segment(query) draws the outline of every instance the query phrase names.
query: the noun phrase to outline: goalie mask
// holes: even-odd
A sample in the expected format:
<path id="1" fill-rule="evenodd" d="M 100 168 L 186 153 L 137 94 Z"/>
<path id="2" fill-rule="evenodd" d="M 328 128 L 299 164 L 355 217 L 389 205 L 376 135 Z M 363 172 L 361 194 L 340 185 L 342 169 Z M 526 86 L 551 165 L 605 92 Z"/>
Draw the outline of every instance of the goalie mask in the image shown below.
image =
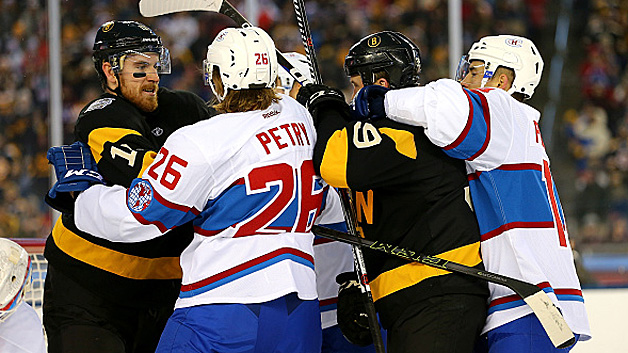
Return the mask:
<path id="1" fill-rule="evenodd" d="M 23 299 L 24 293 L 30 289 L 31 279 L 31 263 L 29 255 L 20 245 L 6 238 L 0 238 L 0 322 L 6 320 L 17 308 Z"/>
<path id="2" fill-rule="evenodd" d="M 283 53 L 283 56 L 301 73 L 305 76 L 304 78 L 311 82 L 313 82 L 309 65 L 308 61 L 305 55 L 295 52 Z M 280 67 L 278 74 L 278 80 L 279 78 L 278 87 L 283 88 L 285 92 L 289 92 L 292 88 L 295 80 L 285 68 Z"/>
<path id="3" fill-rule="evenodd" d="M 163 46 L 161 39 L 152 29 L 141 23 L 134 21 L 109 21 L 100 26 L 97 32 L 93 49 L 93 60 L 97 71 L 102 81 L 105 77 L 102 71 L 102 62 L 109 62 L 112 66 L 114 72 L 117 76 L 122 69 L 126 55 L 131 54 L 140 54 L 150 52 L 159 54 L 159 61 L 156 68 L 159 74 L 169 74 L 171 69 L 170 55 L 168 49 Z"/>
<path id="4" fill-rule="evenodd" d="M 347 76 L 361 75 L 363 85 L 372 85 L 376 80 L 375 75 L 382 71 L 387 73 L 390 85 L 394 89 L 419 85 L 419 75 L 421 68 L 420 52 L 418 47 L 406 36 L 398 32 L 384 31 L 367 36 L 351 47 L 345 59 L 344 69 Z"/>
<path id="5" fill-rule="evenodd" d="M 478 60 L 484 62 L 484 75 L 481 86 L 482 88 L 491 78 L 499 66 L 514 70 L 515 76 L 511 87 L 508 91 L 509 94 L 518 93 L 523 94 L 526 99 L 531 98 L 541 78 L 544 65 L 543 60 L 538 50 L 532 41 L 526 38 L 512 35 L 500 35 L 496 36 L 489 36 L 482 38 L 477 42 L 472 45 L 467 55 L 462 57 L 457 69 L 456 80 L 461 81 L 465 78 L 469 71 L 469 63 L 474 60 Z"/>
<path id="6" fill-rule="evenodd" d="M 222 30 L 208 48 L 207 57 L 204 61 L 204 68 L 205 84 L 210 86 L 214 94 L 221 102 L 230 90 L 234 91 L 252 89 L 273 88 L 277 77 L 278 66 L 274 43 L 268 34 L 262 29 L 255 27 L 229 28 Z M 218 93 L 212 78 L 215 67 L 218 71 L 223 87 L 221 94 Z"/>

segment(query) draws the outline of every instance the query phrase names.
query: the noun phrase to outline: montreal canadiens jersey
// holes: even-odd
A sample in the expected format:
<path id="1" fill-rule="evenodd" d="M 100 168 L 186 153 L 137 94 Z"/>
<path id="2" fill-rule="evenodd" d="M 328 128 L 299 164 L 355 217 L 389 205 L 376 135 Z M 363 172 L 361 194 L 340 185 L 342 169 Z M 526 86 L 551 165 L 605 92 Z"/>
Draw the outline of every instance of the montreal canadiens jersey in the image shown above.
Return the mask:
<path id="1" fill-rule="evenodd" d="M 316 236 L 314 240 L 314 252 L 316 277 L 321 317 L 322 328 L 325 329 L 337 325 L 337 307 L 338 285 L 335 279 L 338 274 L 346 272 L 354 272 L 354 267 L 352 247 L 348 244 Z M 340 197 L 334 188 L 330 188 L 326 198 L 325 207 L 323 211 L 316 221 L 319 225 L 341 231 L 347 231 L 341 203 Z"/>
<path id="2" fill-rule="evenodd" d="M 183 272 L 182 287 L 176 304 L 177 308 L 216 303 L 261 303 L 295 292 L 304 300 L 317 299 L 313 252 L 313 236 L 310 230 L 322 207 L 327 188 L 314 172 L 312 156 L 316 136 L 311 117 L 305 108 L 289 96 L 281 95 L 281 99 L 265 110 L 222 114 L 176 131 L 166 141 L 153 162 L 139 178 L 135 179 L 128 190 L 120 186 L 95 186 L 80 194 L 75 207 L 75 218 L 78 228 L 96 236 L 119 242 L 137 242 L 154 238 L 191 220 L 194 227 L 194 239 L 181 255 L 181 265 Z"/>
<path id="3" fill-rule="evenodd" d="M 579 281 L 576 272 L 566 224 L 558 194 L 550 169 L 550 163 L 541 136 L 539 126 L 540 113 L 533 108 L 516 100 L 500 89 L 467 90 L 454 80 L 442 79 L 424 86 L 390 91 L 385 95 L 385 106 L 388 117 L 394 121 L 425 127 L 428 138 L 452 157 L 466 160 L 471 196 L 482 236 L 481 251 L 487 270 L 533 283 L 543 289 L 560 309 L 573 332 L 580 334 L 580 340 L 590 339 L 590 331 Z M 530 308 L 508 288 L 490 283 L 491 292 L 489 312 L 484 332 L 532 313 Z"/>

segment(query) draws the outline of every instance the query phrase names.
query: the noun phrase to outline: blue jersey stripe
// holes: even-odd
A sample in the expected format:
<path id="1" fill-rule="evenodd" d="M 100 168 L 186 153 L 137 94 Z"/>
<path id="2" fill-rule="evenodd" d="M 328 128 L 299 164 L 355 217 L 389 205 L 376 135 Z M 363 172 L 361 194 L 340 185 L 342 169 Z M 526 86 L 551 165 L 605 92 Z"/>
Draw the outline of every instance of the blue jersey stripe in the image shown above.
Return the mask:
<path id="1" fill-rule="evenodd" d="M 473 202 L 478 218 L 480 230 L 483 235 L 500 229 L 504 230 L 521 227 L 552 227 L 554 222 L 547 192 L 546 185 L 543 180 L 541 171 L 536 169 L 498 169 L 487 172 L 483 172 L 470 179 L 470 185 Z"/>
<path id="2" fill-rule="evenodd" d="M 195 289 L 186 290 L 182 288 L 179 295 L 180 298 L 189 298 L 212 290 L 246 276 L 269 267 L 282 261 L 287 260 L 301 264 L 314 270 L 314 264 L 309 260 L 292 253 L 281 253 L 262 262 L 261 263 L 253 262 L 254 264 L 241 270 L 227 276 L 220 277 L 214 281 L 208 279 L 199 282 L 205 282 L 207 283 Z"/>
<path id="3" fill-rule="evenodd" d="M 456 141 L 449 145 L 443 148 L 446 154 L 454 158 L 472 160 L 482 153 L 487 147 L 490 136 L 490 119 L 488 105 L 484 96 L 479 92 L 463 89 L 469 101 L 469 108 L 470 110 L 467 125 Z"/>

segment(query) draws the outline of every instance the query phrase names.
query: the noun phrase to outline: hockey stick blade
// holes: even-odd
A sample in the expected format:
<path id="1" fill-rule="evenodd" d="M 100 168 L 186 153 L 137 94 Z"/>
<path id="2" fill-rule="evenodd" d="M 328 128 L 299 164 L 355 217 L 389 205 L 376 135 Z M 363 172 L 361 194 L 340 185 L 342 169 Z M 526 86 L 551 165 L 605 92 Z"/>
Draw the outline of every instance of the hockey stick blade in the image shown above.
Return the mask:
<path id="1" fill-rule="evenodd" d="M 192 11 L 208 11 L 219 12 L 221 6 L 223 1 L 221 0 L 140 0 L 139 5 L 139 10 L 143 17 L 153 17 L 177 12 Z"/>
<path id="2" fill-rule="evenodd" d="M 575 344 L 575 337 L 561 313 L 542 289 L 532 284 L 506 276 L 486 271 L 480 270 L 433 256 L 422 255 L 412 250 L 377 241 L 373 241 L 353 236 L 346 233 L 315 225 L 312 229 L 313 233 L 322 237 L 382 252 L 411 261 L 418 262 L 425 265 L 453 272 L 464 274 L 493 283 L 505 286 L 511 289 L 527 303 L 539 320 L 554 346 L 558 348 L 565 348 Z"/>
<path id="3" fill-rule="evenodd" d="M 252 26 L 244 16 L 237 11 L 238 10 L 226 0 L 140 0 L 139 5 L 139 10 L 143 17 L 153 17 L 172 13 L 190 11 L 209 11 L 223 14 L 231 18 L 238 26 L 245 27 Z M 278 64 L 285 68 L 296 81 L 303 85 L 310 83 L 303 74 L 288 61 L 279 50 L 276 49 Z"/>

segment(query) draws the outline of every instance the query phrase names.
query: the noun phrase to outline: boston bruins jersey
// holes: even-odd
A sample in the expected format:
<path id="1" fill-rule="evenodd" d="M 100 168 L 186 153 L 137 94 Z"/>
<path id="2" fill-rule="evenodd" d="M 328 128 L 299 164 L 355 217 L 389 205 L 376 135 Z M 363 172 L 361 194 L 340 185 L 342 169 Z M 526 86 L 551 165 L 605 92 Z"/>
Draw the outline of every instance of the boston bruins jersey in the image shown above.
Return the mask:
<path id="1" fill-rule="evenodd" d="M 472 267 L 483 268 L 480 253 L 480 237 L 477 222 L 471 209 L 465 199 L 466 173 L 464 163 L 449 157 L 427 139 L 422 128 L 408 126 L 385 119 L 365 122 L 350 122 L 348 106 L 338 104 L 321 107 L 313 113 L 319 138 L 315 150 L 314 162 L 318 173 L 332 186 L 351 189 L 357 214 L 358 230 L 365 238 L 401 246 L 428 255 L 433 255 Z M 418 303 L 431 296 L 453 293 L 488 295 L 486 283 L 471 278 L 400 259 L 367 249 L 364 254 L 374 300 L 383 326 L 388 328 L 410 304 Z"/>
<path id="2" fill-rule="evenodd" d="M 90 235 L 77 229 L 71 214 L 63 214 L 54 227 L 45 247 L 45 255 L 51 265 L 98 294 L 125 305 L 144 306 L 175 302 L 180 287 L 181 275 L 179 255 L 192 239 L 193 230 L 191 224 L 184 225 L 157 239 L 135 244 L 123 244 L 110 242 Z M 118 184 L 128 187 L 133 179 L 140 175 L 156 156 L 157 152 L 168 136 L 178 128 L 209 118 L 213 113 L 201 98 L 191 93 L 160 88 L 158 92 L 159 107 L 156 111 L 149 113 L 142 112 L 124 98 L 110 94 L 104 94 L 88 104 L 81 112 L 75 127 L 75 138 L 89 145 L 100 172 L 109 184 Z"/>

